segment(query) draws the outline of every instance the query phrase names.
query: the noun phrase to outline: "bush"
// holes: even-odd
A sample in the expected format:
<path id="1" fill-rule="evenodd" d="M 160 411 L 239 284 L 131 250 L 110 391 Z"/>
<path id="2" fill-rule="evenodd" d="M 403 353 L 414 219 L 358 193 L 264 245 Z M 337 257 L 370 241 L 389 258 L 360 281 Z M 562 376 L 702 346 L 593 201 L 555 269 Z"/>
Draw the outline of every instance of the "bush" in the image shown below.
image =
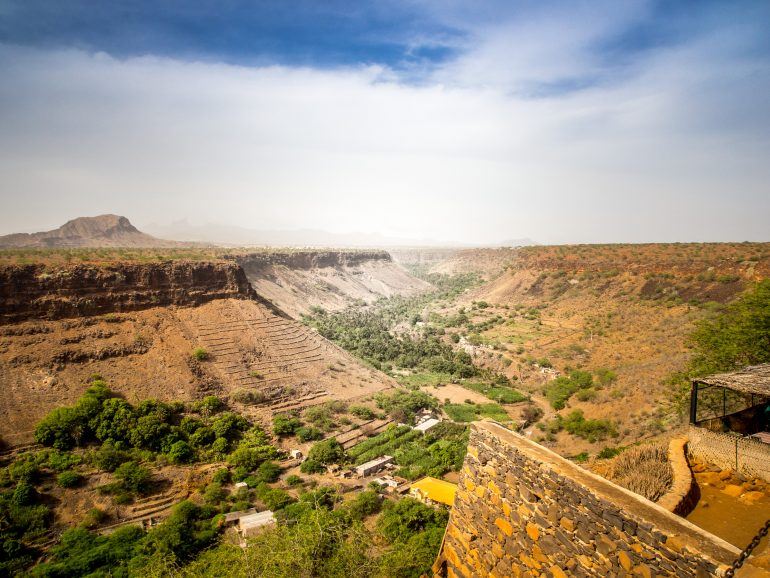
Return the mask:
<path id="1" fill-rule="evenodd" d="M 376 419 L 377 415 L 371 408 L 364 406 L 351 406 L 349 410 L 351 414 L 361 419 L 366 420 L 371 420 Z"/>
<path id="2" fill-rule="evenodd" d="M 265 461 L 257 468 L 255 477 L 258 482 L 272 483 L 278 480 L 281 470 L 280 466 L 274 462 L 270 461 Z"/>
<path id="3" fill-rule="evenodd" d="M 330 439 L 318 442 L 312 446 L 308 455 L 308 460 L 312 460 L 321 464 L 326 465 L 334 463 L 338 463 L 343 460 L 345 456 L 343 448 L 335 438 Z"/>
<path id="4" fill-rule="evenodd" d="M 82 482 L 82 478 L 81 474 L 71 470 L 67 470 L 60 473 L 57 477 L 57 483 L 60 487 L 65 488 L 70 488 L 78 486 Z"/>
<path id="5" fill-rule="evenodd" d="M 319 430 L 313 427 L 304 426 L 297 429 L 295 433 L 299 441 L 304 442 L 310 441 L 319 440 L 323 438 L 323 433 Z"/>
<path id="6" fill-rule="evenodd" d="M 192 357 L 198 361 L 205 361 L 209 359 L 209 353 L 203 348 L 197 348 L 193 350 Z"/>
<path id="7" fill-rule="evenodd" d="M 275 435 L 282 436 L 293 435 L 302 426 L 302 422 L 297 417 L 286 415 L 276 415 L 273 419 L 273 432 Z"/>
<path id="8" fill-rule="evenodd" d="M 300 467 L 300 471 L 305 474 L 320 473 L 325 471 L 325 466 L 319 462 L 315 460 L 311 459 L 307 459 L 303 461 Z"/>
<path id="9" fill-rule="evenodd" d="M 435 528 L 444 529 L 448 520 L 448 512 L 442 509 L 438 509 L 425 505 L 417 500 L 409 497 L 393 502 L 385 503 L 382 514 L 377 523 L 378 530 L 390 543 L 405 542 L 414 535 Z"/>
<path id="10" fill-rule="evenodd" d="M 193 460 L 195 453 L 194 451 L 188 443 L 184 441 L 176 441 L 171 447 L 168 453 L 168 455 L 171 461 L 176 464 L 180 464 L 187 463 Z"/>
<path id="11" fill-rule="evenodd" d="M 129 461 L 122 464 L 115 470 L 114 474 L 115 478 L 119 481 L 122 488 L 128 492 L 133 493 L 144 493 L 148 490 L 151 479 L 151 475 L 149 471 L 133 461 Z"/>

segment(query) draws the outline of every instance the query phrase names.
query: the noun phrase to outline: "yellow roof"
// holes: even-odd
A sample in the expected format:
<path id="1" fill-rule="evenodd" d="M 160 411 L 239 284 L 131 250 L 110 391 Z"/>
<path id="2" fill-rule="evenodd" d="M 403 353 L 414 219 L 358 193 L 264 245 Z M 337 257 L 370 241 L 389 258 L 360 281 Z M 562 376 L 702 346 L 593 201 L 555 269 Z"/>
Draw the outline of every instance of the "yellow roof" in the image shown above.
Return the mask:
<path id="1" fill-rule="evenodd" d="M 457 485 L 446 481 L 430 477 L 426 477 L 411 485 L 411 490 L 418 490 L 425 496 L 431 500 L 451 506 L 453 505 Z"/>

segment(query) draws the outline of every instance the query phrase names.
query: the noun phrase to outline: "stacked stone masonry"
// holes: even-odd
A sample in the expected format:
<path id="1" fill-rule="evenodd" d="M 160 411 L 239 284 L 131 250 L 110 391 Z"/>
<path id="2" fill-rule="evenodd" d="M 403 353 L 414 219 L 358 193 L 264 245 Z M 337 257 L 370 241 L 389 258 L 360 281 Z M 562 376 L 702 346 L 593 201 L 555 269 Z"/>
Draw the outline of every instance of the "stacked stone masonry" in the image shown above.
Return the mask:
<path id="1" fill-rule="evenodd" d="M 651 578 L 657 576 L 702 577 L 721 575 L 739 553 L 736 548 L 659 506 L 587 471 L 546 449 L 494 423 L 482 422 L 473 425 L 468 449 L 448 527 L 434 571 L 440 577 L 553 577 L 558 578 L 592 576 L 611 577 L 639 576 Z"/>

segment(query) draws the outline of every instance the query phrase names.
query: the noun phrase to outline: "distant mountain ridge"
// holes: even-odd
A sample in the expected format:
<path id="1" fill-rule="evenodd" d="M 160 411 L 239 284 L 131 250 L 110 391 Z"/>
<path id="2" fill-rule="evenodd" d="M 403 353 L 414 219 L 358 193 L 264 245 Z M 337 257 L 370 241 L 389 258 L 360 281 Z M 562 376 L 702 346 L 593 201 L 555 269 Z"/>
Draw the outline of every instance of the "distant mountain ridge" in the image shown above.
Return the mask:
<path id="1" fill-rule="evenodd" d="M 34 233 L 19 233 L 0 236 L 0 248 L 40 248 L 93 247 L 178 247 L 184 244 L 157 238 L 142 232 L 132 225 L 126 217 L 110 214 L 106 214 L 93 217 L 81 217 L 70 220 L 60 227 L 53 230 Z"/>

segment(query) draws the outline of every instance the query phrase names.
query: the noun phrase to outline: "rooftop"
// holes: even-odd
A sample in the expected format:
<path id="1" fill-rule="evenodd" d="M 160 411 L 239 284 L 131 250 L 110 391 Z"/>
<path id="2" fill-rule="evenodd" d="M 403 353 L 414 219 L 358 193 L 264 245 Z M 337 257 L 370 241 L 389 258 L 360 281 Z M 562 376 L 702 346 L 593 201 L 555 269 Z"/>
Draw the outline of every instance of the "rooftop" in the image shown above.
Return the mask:
<path id="1" fill-rule="evenodd" d="M 265 511 L 243 516 L 239 520 L 240 529 L 245 531 L 254 528 L 260 527 L 266 525 L 275 523 L 275 518 L 273 513 L 270 509 Z"/>
<path id="2" fill-rule="evenodd" d="M 761 395 L 770 397 L 770 363 L 750 366 L 738 371 L 716 374 L 693 380 L 695 383 L 704 385 L 721 387 L 732 390 L 744 393 Z"/>
<path id="3" fill-rule="evenodd" d="M 423 495 L 432 501 L 442 503 L 452 507 L 454 501 L 457 485 L 449 482 L 431 477 L 425 477 L 411 485 L 411 489 L 419 491 Z"/>

